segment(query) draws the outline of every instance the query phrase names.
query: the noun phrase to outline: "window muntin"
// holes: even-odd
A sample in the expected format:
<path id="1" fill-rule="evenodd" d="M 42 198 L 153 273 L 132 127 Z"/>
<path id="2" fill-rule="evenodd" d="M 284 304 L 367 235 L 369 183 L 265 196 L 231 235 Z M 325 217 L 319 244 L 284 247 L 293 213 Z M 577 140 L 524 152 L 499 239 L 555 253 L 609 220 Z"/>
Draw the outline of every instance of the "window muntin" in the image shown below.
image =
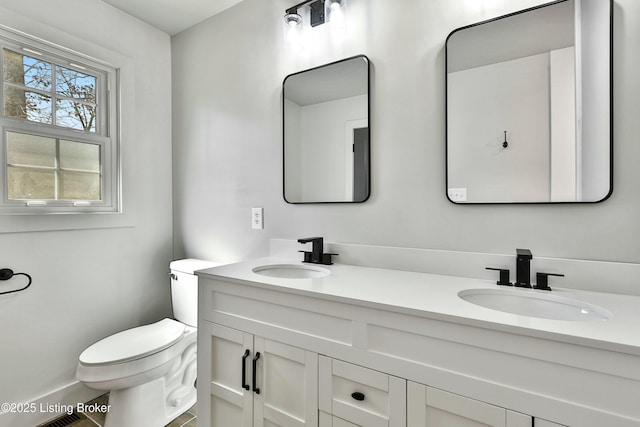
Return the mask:
<path id="1" fill-rule="evenodd" d="M 101 169 L 102 147 L 97 144 L 72 141 L 56 138 L 38 136 L 8 131 L 7 136 L 7 196 L 9 200 L 44 200 L 97 201 L 101 200 Z"/>
<path id="2" fill-rule="evenodd" d="M 7 116 L 66 128 L 96 132 L 97 108 L 97 87 L 98 77 L 81 71 L 50 62 L 8 49 L 3 47 L 4 114 Z"/>
<path id="3" fill-rule="evenodd" d="M 0 155 L 0 166 L 5 170 L 0 176 L 0 213 L 104 211 L 119 212 L 119 177 L 115 97 L 111 89 L 117 82 L 117 70 L 102 63 L 87 62 L 73 55 L 65 56 L 66 52 L 21 46 L 13 40 L 3 38 L 0 31 L 0 51 L 3 81 L 0 87 L 1 104 L 0 125 L 2 148 Z"/>

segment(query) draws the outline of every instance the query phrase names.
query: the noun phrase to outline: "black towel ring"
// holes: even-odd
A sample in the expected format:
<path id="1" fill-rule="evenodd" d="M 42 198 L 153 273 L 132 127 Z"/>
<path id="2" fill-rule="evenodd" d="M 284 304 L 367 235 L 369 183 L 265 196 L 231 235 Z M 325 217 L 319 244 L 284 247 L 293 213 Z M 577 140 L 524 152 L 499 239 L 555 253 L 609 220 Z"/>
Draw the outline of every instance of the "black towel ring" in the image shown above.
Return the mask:
<path id="1" fill-rule="evenodd" d="M 27 277 L 28 281 L 27 285 L 22 288 L 8 291 L 0 292 L 0 295 L 2 295 L 22 291 L 28 288 L 32 284 L 32 279 L 30 275 L 26 273 L 14 273 L 11 269 L 7 268 L 2 268 L 0 271 L 0 281 L 5 281 L 10 279 L 17 275 L 21 275 Z"/>

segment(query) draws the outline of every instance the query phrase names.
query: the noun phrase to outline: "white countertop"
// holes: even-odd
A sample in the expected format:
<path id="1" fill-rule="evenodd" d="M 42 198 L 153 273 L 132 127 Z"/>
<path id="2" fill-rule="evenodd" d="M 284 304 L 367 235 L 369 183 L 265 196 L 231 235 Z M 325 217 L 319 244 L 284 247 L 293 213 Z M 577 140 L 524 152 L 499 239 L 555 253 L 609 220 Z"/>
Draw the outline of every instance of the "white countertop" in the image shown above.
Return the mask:
<path id="1" fill-rule="evenodd" d="M 328 265 L 305 264 L 289 259 L 266 257 L 199 271 L 198 275 L 215 278 L 319 298 L 399 312 L 429 318 L 571 343 L 636 355 L 640 355 L 640 297 L 598 292 L 579 291 L 554 287 L 553 277 L 550 281 L 551 292 L 499 286 L 494 281 L 385 269 L 338 264 Z M 570 298 L 598 306 L 610 312 L 613 316 L 607 320 L 577 321 L 552 320 L 507 313 L 478 306 L 458 297 L 458 292 L 467 289 L 488 289 L 517 290 L 521 292 L 539 292 L 559 297 Z M 291 264 L 315 266 L 330 270 L 331 274 L 324 277 L 309 279 L 292 279 L 269 277 L 255 273 L 251 270 L 261 265 Z"/>

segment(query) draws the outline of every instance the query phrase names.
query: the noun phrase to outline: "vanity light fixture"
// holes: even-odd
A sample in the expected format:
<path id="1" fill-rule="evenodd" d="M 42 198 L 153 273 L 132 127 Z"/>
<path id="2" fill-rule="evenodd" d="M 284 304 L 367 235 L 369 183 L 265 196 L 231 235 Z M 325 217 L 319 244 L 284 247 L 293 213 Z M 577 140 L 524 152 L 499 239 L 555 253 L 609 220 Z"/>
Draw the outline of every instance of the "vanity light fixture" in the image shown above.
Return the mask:
<path id="1" fill-rule="evenodd" d="M 290 25 L 294 22 L 296 26 L 298 25 L 302 26 L 302 17 L 298 13 L 298 9 L 305 5 L 309 5 L 310 9 L 310 23 L 312 27 L 326 23 L 325 22 L 325 0 L 306 0 L 286 10 L 284 19 L 286 24 Z"/>
<path id="2" fill-rule="evenodd" d="M 331 30 L 334 35 L 343 36 L 346 34 L 345 16 L 346 4 L 346 0 L 306 0 L 286 10 L 284 17 L 284 26 L 285 38 L 288 43 L 294 47 L 298 47 L 301 43 L 303 26 L 302 20 L 302 16 L 298 13 L 298 9 L 305 5 L 309 5 L 310 26 L 315 27 L 323 24 L 327 22 L 331 24 Z"/>

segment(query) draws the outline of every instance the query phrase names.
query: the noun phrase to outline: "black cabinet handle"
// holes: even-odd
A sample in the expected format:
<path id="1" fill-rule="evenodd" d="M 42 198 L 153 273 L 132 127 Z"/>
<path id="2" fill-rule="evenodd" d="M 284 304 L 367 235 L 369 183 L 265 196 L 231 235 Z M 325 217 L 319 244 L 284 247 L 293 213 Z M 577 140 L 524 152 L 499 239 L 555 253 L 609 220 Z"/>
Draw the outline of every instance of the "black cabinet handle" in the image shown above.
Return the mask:
<path id="1" fill-rule="evenodd" d="M 250 349 L 246 349 L 244 354 L 242 357 L 242 386 L 245 390 L 249 390 L 250 386 L 246 383 L 246 360 L 250 353 Z"/>
<path id="2" fill-rule="evenodd" d="M 359 392 L 355 392 L 351 394 L 351 396 L 352 398 L 358 401 L 364 401 L 365 397 L 365 396 L 363 393 Z"/>
<path id="3" fill-rule="evenodd" d="M 257 362 L 260 357 L 260 353 L 258 352 L 257 351 L 253 359 L 253 369 L 252 376 L 253 390 L 256 394 L 260 394 L 260 389 L 256 387 L 257 367 Z"/>

